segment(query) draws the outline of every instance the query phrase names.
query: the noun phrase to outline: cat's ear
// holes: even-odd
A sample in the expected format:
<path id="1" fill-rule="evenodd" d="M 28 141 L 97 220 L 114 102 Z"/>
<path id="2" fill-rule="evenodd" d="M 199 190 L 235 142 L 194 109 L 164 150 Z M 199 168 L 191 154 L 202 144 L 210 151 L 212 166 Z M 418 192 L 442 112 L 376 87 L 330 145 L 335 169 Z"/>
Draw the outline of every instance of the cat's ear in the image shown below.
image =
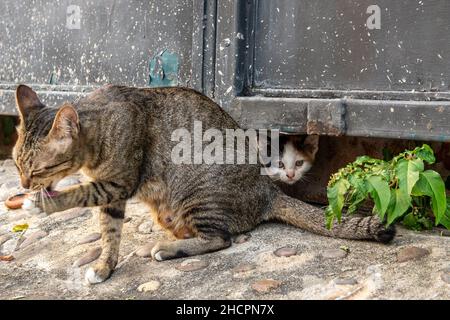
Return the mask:
<path id="1" fill-rule="evenodd" d="M 77 113 L 73 106 L 69 104 L 64 104 L 59 110 L 56 115 L 51 129 L 49 133 L 49 136 L 54 138 L 61 139 L 69 138 L 70 139 L 74 138 L 78 136 L 80 130 L 78 114 Z"/>
<path id="2" fill-rule="evenodd" d="M 39 99 L 36 93 L 29 87 L 25 85 L 19 85 L 16 90 L 16 104 L 21 117 L 25 120 L 32 111 L 40 109 L 44 107 L 44 106 Z"/>
<path id="3" fill-rule="evenodd" d="M 303 143 L 303 149 L 308 152 L 314 158 L 318 150 L 319 146 L 319 135 L 308 135 L 305 139 Z"/>

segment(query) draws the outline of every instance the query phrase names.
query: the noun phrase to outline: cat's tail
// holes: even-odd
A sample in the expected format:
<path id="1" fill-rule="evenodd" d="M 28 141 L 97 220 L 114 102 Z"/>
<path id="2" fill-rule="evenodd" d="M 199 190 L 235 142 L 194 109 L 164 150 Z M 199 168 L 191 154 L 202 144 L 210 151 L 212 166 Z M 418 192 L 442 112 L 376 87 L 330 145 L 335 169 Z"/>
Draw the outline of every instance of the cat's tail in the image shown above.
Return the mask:
<path id="1" fill-rule="evenodd" d="M 327 229 L 325 223 L 325 216 L 323 210 L 294 198 L 288 196 L 280 192 L 275 198 L 271 209 L 268 215 L 268 220 L 279 220 L 284 222 L 314 233 L 326 236 L 340 238 L 378 241 L 384 243 L 388 243 L 394 238 L 396 231 L 394 226 L 386 227 L 384 223 L 377 216 L 361 217 L 342 217 L 341 223 L 335 223 L 331 230 Z"/>

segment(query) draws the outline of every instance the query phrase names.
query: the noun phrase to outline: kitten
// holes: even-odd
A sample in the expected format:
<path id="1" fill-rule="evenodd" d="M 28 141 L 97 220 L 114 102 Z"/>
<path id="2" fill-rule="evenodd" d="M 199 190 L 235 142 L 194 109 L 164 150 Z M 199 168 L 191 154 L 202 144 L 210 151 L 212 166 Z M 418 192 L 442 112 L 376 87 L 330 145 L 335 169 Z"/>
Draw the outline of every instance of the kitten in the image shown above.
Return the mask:
<path id="1" fill-rule="evenodd" d="M 377 216 L 344 218 L 329 231 L 325 226 L 324 214 L 322 210 L 286 195 L 266 176 L 260 174 L 261 165 L 247 163 L 238 165 L 218 164 L 177 164 L 170 158 L 179 141 L 172 141 L 174 130 L 182 128 L 194 133 L 194 121 L 201 121 L 203 129 L 215 128 L 223 133 L 228 129 L 239 129 L 237 123 L 212 100 L 194 90 L 183 88 L 134 88 L 122 86 L 106 86 L 73 103 L 67 103 L 59 108 L 46 108 L 31 88 L 20 84 L 16 91 L 16 99 L 21 121 L 18 130 L 18 139 L 13 151 L 13 157 L 20 174 L 22 185 L 35 191 L 35 196 L 27 199 L 27 208 L 38 208 L 49 214 L 71 208 L 100 206 L 100 224 L 102 236 L 102 253 L 95 266 L 86 271 L 86 280 L 90 283 L 99 283 L 108 278 L 118 262 L 121 233 L 127 200 L 134 197 L 149 205 L 154 220 L 180 240 L 159 242 L 152 248 L 152 258 L 158 261 L 202 254 L 231 246 L 231 235 L 248 232 L 264 221 L 277 220 L 326 236 L 354 239 L 364 239 L 388 242 L 396 235 L 393 227 L 386 228 Z M 80 170 L 91 178 L 91 182 L 71 187 L 56 193 L 46 193 L 62 178 Z"/>
<path id="2" fill-rule="evenodd" d="M 319 136 L 313 135 L 304 137 L 291 135 L 280 135 L 279 144 L 279 159 L 273 159 L 271 163 L 267 166 L 267 170 L 268 174 L 273 180 L 292 185 L 301 180 L 313 165 L 318 148 Z"/>

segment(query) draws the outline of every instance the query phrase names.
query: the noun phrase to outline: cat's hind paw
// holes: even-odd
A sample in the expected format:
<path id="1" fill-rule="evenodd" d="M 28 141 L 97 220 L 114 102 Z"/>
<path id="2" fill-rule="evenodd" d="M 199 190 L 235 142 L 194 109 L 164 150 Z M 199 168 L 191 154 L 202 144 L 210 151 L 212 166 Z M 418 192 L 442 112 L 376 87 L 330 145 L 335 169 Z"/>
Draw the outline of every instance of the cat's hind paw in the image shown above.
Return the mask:
<path id="1" fill-rule="evenodd" d="M 184 251 L 177 247 L 177 241 L 172 241 L 174 242 L 158 242 L 152 249 L 151 254 L 152 258 L 156 261 L 162 261 L 177 258 L 187 257 L 189 255 L 184 252 Z"/>

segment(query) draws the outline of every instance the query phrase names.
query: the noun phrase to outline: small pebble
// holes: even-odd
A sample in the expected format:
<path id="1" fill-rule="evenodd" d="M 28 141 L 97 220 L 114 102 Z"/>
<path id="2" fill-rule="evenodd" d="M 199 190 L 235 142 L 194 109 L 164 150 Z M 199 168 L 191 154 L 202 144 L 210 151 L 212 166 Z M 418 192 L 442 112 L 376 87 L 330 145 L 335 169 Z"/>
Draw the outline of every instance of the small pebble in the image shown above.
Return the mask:
<path id="1" fill-rule="evenodd" d="M 297 250 L 290 247 L 283 247 L 278 249 L 273 253 L 278 257 L 289 257 L 297 254 Z"/>
<path id="2" fill-rule="evenodd" d="M 89 263 L 97 259 L 98 259 L 101 254 L 102 250 L 101 247 L 96 247 L 98 248 L 91 249 L 81 257 L 78 259 L 73 263 L 73 267 L 80 267 Z"/>
<path id="3" fill-rule="evenodd" d="M 412 246 L 411 246 L 400 249 L 397 255 L 397 262 L 406 262 L 406 261 L 419 259 L 426 256 L 430 254 L 430 253 L 431 252 L 426 249 L 418 247 Z"/>
<path id="4" fill-rule="evenodd" d="M 48 233 L 42 230 L 38 230 L 26 236 L 25 240 L 21 243 L 20 248 L 21 249 L 22 249 L 34 243 L 47 236 L 48 234 Z"/>
<path id="5" fill-rule="evenodd" d="M 140 248 L 135 251 L 136 255 L 142 257 L 151 257 L 151 251 L 153 248 L 155 244 L 156 243 L 149 243 L 145 245 L 140 247 Z"/>
<path id="6" fill-rule="evenodd" d="M 232 272 L 237 273 L 241 273 L 250 271 L 256 269 L 256 265 L 252 264 L 242 264 L 237 266 L 232 269 Z"/>
<path id="7" fill-rule="evenodd" d="M 132 219 L 132 217 L 127 217 L 125 218 L 123 223 L 127 223 L 131 221 Z"/>
<path id="8" fill-rule="evenodd" d="M 267 293 L 277 288 L 282 284 L 280 283 L 282 282 L 271 279 L 263 279 L 265 280 L 260 280 L 256 282 L 251 285 L 252 289 L 260 293 Z"/>
<path id="9" fill-rule="evenodd" d="M 234 243 L 239 244 L 241 244 L 247 242 L 251 237 L 251 235 L 247 234 L 241 234 L 239 235 L 234 239 Z"/>
<path id="10" fill-rule="evenodd" d="M 200 270 L 206 268 L 209 264 L 208 262 L 196 259 L 187 259 L 180 264 L 175 267 L 178 270 L 187 272 Z"/>
<path id="11" fill-rule="evenodd" d="M 139 286 L 137 290 L 140 292 L 147 292 L 156 291 L 160 286 L 160 282 L 155 280 L 154 280 L 147 282 L 140 285 Z"/>
<path id="12" fill-rule="evenodd" d="M 443 230 L 440 232 L 441 236 L 450 237 L 450 230 L 445 230 L 447 229 Z"/>
<path id="13" fill-rule="evenodd" d="M 346 257 L 348 253 L 346 251 L 339 249 L 327 249 L 322 252 L 322 257 L 326 259 L 339 259 L 344 258 Z"/>
<path id="14" fill-rule="evenodd" d="M 100 233 L 93 233 L 89 235 L 88 235 L 81 239 L 78 243 L 79 245 L 89 243 L 94 242 L 102 238 Z"/>

